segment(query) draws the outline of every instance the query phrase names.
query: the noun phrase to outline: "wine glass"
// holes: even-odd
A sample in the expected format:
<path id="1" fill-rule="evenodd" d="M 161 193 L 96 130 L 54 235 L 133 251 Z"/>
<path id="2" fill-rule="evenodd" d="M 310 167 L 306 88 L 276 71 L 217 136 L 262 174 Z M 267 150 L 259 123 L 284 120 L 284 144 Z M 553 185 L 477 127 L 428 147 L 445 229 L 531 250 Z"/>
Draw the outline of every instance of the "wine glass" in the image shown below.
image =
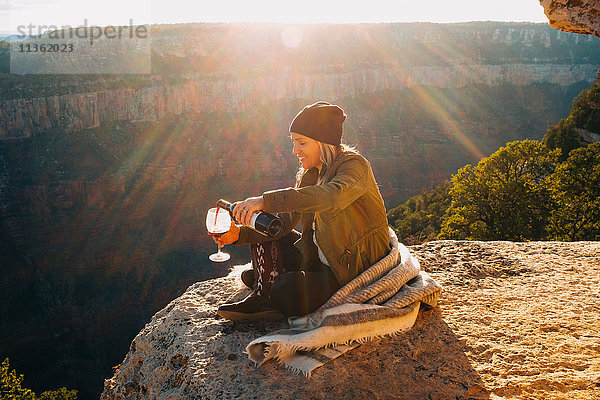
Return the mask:
<path id="1" fill-rule="evenodd" d="M 210 235 L 220 235 L 229 231 L 231 224 L 231 218 L 227 210 L 217 207 L 208 209 L 206 220 L 206 226 Z M 221 251 L 221 246 L 219 243 L 218 248 L 218 252 L 209 256 L 209 260 L 217 262 L 223 262 L 230 259 L 230 255 Z"/>

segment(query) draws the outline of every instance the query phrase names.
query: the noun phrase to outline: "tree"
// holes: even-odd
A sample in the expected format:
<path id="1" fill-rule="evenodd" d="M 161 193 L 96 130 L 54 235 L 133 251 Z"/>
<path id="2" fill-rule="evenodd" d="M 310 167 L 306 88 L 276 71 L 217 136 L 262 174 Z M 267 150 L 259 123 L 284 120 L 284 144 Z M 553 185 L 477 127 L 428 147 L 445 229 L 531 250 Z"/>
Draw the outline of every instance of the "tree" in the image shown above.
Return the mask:
<path id="1" fill-rule="evenodd" d="M 21 386 L 24 378 L 23 375 L 18 375 L 16 371 L 9 369 L 9 360 L 7 357 L 2 363 L 0 370 L 0 398 L 4 400 L 37 400 L 34 392 Z"/>
<path id="2" fill-rule="evenodd" d="M 583 91 L 574 99 L 572 108 L 568 117 L 560 121 L 557 125 L 549 127 L 542 141 L 546 145 L 551 149 L 560 148 L 562 152 L 559 160 L 564 161 L 568 158 L 571 151 L 586 144 L 582 139 L 579 130 L 581 129 L 592 132 L 600 133 L 600 106 L 600 86 L 594 84 L 591 88 Z"/>
<path id="3" fill-rule="evenodd" d="M 600 85 L 594 84 L 591 88 L 582 92 L 579 96 L 574 99 L 572 108 L 568 119 L 572 119 L 576 127 L 593 132 L 600 133 L 600 107 L 597 106 L 600 104 Z"/>
<path id="4" fill-rule="evenodd" d="M 490 156 L 481 160 L 475 167 L 468 165 L 462 168 L 453 177 L 450 192 L 452 203 L 444 220 L 439 238 L 444 239 L 493 240 L 525 240 L 542 239 L 546 236 L 545 223 L 550 212 L 549 205 L 549 195 L 546 185 L 546 178 L 554 171 L 559 153 L 558 149 L 551 151 L 545 145 L 533 140 L 509 142 Z"/>
<path id="5" fill-rule="evenodd" d="M 22 383 L 24 378 L 23 374 L 19 374 L 14 370 L 10 370 L 8 357 L 2 363 L 0 370 L 0 400 L 76 400 L 77 395 L 77 391 L 73 390 L 68 390 L 64 387 L 58 390 L 52 391 L 45 391 L 38 397 L 32 390 L 22 387 Z"/>
<path id="6" fill-rule="evenodd" d="M 428 192 L 426 191 L 416 196 L 412 197 L 404 203 L 388 212 L 388 219 L 390 224 L 397 234 L 400 241 L 406 244 L 419 244 L 430 240 L 434 240 L 440 232 L 442 220 L 447 209 L 449 208 L 451 199 L 449 194 L 450 186 L 450 182 L 446 180 L 443 184 Z"/>
<path id="7" fill-rule="evenodd" d="M 549 127 L 546 134 L 542 140 L 542 141 L 548 148 L 553 149 L 557 148 L 561 150 L 560 161 L 565 161 L 568 157 L 571 151 L 582 146 L 582 139 L 576 127 L 573 119 L 568 118 L 566 119 L 562 119 L 557 125 Z"/>
<path id="8" fill-rule="evenodd" d="M 565 241 L 586 240 L 600 240 L 600 143 L 595 143 L 572 151 L 568 159 L 557 167 L 554 173 L 548 178 L 549 188 L 554 206 L 550 217 L 548 229 L 552 239 Z"/>

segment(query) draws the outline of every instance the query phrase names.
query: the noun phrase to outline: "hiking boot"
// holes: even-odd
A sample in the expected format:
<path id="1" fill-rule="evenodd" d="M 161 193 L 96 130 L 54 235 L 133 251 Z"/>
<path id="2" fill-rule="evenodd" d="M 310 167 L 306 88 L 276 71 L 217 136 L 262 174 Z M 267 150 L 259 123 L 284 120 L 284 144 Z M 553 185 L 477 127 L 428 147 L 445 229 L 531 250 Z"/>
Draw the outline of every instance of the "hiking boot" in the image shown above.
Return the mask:
<path id="1" fill-rule="evenodd" d="M 221 305 L 216 312 L 222 317 L 234 321 L 266 320 L 275 321 L 283 319 L 284 317 L 280 311 L 274 307 L 269 299 L 259 295 L 252 293 L 245 299 L 239 302 Z"/>
<path id="2" fill-rule="evenodd" d="M 248 288 L 253 289 L 254 289 L 255 278 L 254 275 L 254 268 L 250 268 L 245 270 L 241 273 L 240 277 L 242 281 Z"/>

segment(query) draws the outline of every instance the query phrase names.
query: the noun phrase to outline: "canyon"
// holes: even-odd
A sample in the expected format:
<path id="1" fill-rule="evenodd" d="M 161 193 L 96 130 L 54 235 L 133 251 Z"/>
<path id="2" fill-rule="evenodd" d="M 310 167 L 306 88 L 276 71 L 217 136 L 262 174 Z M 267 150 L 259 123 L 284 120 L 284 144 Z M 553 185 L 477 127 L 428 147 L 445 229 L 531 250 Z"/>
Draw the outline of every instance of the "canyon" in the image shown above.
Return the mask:
<path id="1" fill-rule="evenodd" d="M 98 127 L 102 124 L 118 121 L 138 122 L 143 121 L 155 121 L 169 116 L 196 113 L 226 112 L 234 109 L 236 113 L 248 111 L 254 106 L 295 99 L 330 99 L 355 98 L 384 91 L 399 91 L 419 86 L 427 86 L 443 89 L 457 89 L 469 86 L 513 86 L 520 87 L 539 84 L 546 84 L 564 88 L 582 82 L 590 83 L 598 68 L 598 64 L 530 64 L 474 65 L 463 64 L 451 66 L 428 66 L 369 69 L 334 74 L 291 72 L 242 80 L 212 81 L 194 77 L 181 84 L 170 85 L 158 76 L 146 86 L 138 89 L 126 88 L 93 92 L 76 93 L 37 98 L 13 99 L 0 101 L 0 140 L 26 138 L 36 134 L 41 134 L 49 128 L 60 127 L 69 133 Z"/>
<path id="2" fill-rule="evenodd" d="M 76 132 L 116 121 L 154 121 L 167 116 L 193 113 L 242 112 L 250 110 L 253 106 L 300 99 L 335 99 L 354 98 L 383 91 L 397 91 L 423 86 L 445 89 L 456 89 L 468 86 L 521 86 L 548 84 L 565 88 L 580 82 L 591 83 L 600 62 L 598 41 L 594 38 L 558 32 L 541 24 L 470 23 L 466 24 L 369 24 L 338 26 L 291 26 L 239 24 L 187 24 L 152 27 L 153 74 L 139 76 L 133 84 L 114 78 L 90 78 L 77 84 L 67 81 L 46 83 L 48 88 L 38 87 L 37 93 L 20 89 L 27 86 L 27 80 L 12 82 L 14 90 L 0 96 L 0 139 L 26 138 L 52 127 L 61 127 L 66 132 Z M 90 91 L 89 86 L 106 89 Z M 296 40 L 290 44 L 290 34 Z M 33 87 L 45 85 L 36 82 Z M 39 96 L 45 92 L 52 95 Z"/>
<path id="3" fill-rule="evenodd" d="M 80 389 L 81 399 L 96 398 L 113 366 L 119 363 L 133 337 L 150 317 L 195 282 L 227 274 L 227 266 L 211 265 L 206 256 L 216 248 L 204 229 L 204 211 L 220 197 L 236 200 L 274 188 L 292 185 L 297 164 L 292 155 L 286 128 L 301 107 L 322 98 L 340 104 L 349 116 L 345 124 L 345 141 L 356 146 L 371 162 L 388 208 L 446 180 L 464 164 L 476 162 L 511 140 L 542 138 L 548 127 L 567 115 L 574 97 L 593 83 L 600 63 L 600 39 L 556 31 L 542 24 L 487 23 L 459 24 L 369 24 L 347 25 L 195 24 L 152 26 L 152 74 L 135 76 L 35 76 L 2 74 L 0 101 L 0 350 L 37 390 L 53 384 Z M 248 261 L 245 249 L 231 248 L 232 264 Z"/>

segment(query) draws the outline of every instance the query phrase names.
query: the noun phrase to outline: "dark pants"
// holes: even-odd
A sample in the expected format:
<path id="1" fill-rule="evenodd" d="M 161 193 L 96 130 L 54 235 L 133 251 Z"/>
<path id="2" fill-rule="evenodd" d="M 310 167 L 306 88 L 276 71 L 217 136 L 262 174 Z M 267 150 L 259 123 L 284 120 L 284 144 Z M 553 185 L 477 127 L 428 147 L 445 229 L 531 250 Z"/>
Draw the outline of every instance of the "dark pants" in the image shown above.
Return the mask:
<path id="1" fill-rule="evenodd" d="M 288 316 L 301 316 L 314 311 L 327 301 L 339 288 L 337 280 L 328 266 L 321 263 L 310 266 L 310 271 L 299 270 L 302 259 L 301 254 L 293 244 L 300 236 L 295 230 L 280 240 L 251 245 L 252 253 L 252 261 L 255 279 L 254 286 L 255 291 L 262 296 L 269 297 L 274 306 Z"/>

